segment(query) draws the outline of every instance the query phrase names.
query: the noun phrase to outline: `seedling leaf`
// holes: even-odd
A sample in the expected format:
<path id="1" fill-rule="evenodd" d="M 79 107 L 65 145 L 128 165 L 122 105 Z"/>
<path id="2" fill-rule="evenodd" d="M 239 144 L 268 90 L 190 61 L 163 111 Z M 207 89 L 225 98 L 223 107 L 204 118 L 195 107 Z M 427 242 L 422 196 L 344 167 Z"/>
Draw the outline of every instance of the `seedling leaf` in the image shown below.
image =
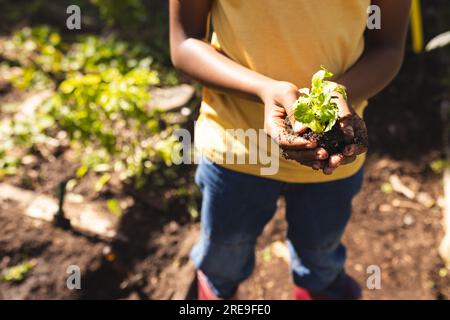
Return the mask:
<path id="1" fill-rule="evenodd" d="M 331 130 L 335 124 L 338 118 L 338 106 L 332 99 L 337 98 L 336 93 L 340 93 L 346 100 L 346 94 L 345 89 L 334 82 L 325 80 L 325 79 L 333 76 L 333 74 L 324 67 L 322 66 L 320 70 L 313 75 L 311 83 L 311 90 L 308 88 L 303 88 L 298 91 L 302 94 L 297 100 L 294 107 L 294 116 L 296 120 L 302 123 L 316 133 L 322 133 Z"/>

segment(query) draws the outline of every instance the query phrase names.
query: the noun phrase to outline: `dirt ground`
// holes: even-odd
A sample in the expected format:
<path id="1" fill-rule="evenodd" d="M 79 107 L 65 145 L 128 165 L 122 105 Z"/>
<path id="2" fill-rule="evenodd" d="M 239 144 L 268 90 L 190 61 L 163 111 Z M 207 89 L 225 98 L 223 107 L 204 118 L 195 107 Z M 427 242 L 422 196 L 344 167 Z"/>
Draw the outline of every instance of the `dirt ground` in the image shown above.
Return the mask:
<path id="1" fill-rule="evenodd" d="M 167 297 L 159 285 L 168 281 L 162 277 L 164 269 L 179 261 L 175 261 L 183 238 L 188 235 L 189 223 L 180 224 L 174 219 L 157 222 L 155 215 L 141 207 L 130 208 L 126 221 L 122 221 L 120 237 L 111 243 L 72 232 L 55 229 L 51 224 L 20 215 L 21 208 L 13 203 L 0 203 L 0 222 L 0 268 L 16 264 L 24 260 L 36 259 L 37 265 L 24 280 L 18 283 L 0 282 L 0 299 L 28 299 L 57 298 L 86 299 L 101 298 L 146 299 Z M 391 174 L 399 174 L 413 188 L 424 190 L 437 199 L 441 195 L 440 176 L 421 164 L 409 164 L 373 155 L 368 159 L 363 190 L 354 200 L 353 216 L 345 234 L 344 241 L 348 249 L 347 271 L 364 285 L 369 275 L 366 270 L 369 265 L 379 265 L 382 277 L 380 290 L 364 290 L 364 299 L 448 299 L 450 295 L 450 277 L 440 275 L 443 265 L 437 254 L 437 247 L 443 234 L 441 223 L 441 210 L 438 206 L 428 209 L 395 193 L 383 193 L 381 186 Z M 291 299 L 292 283 L 285 252 L 280 245 L 284 239 L 285 225 L 283 217 L 283 203 L 281 199 L 276 216 L 266 228 L 258 243 L 257 266 L 253 275 L 240 289 L 238 297 L 252 299 Z M 80 266 L 83 275 L 81 291 L 70 291 L 65 287 L 66 268 L 72 264 Z M 111 247 L 115 255 L 112 260 L 106 255 Z M 187 252 L 180 259 L 187 260 Z"/>
<path id="2" fill-rule="evenodd" d="M 9 282 L 0 282 L 0 299 L 40 299 L 51 298 L 70 299 L 77 298 L 77 292 L 68 290 L 66 286 L 66 269 L 71 265 L 78 265 L 82 274 L 87 273 L 94 269 L 98 268 L 99 261 L 98 257 L 101 257 L 102 249 L 101 243 L 88 239 L 80 235 L 70 234 L 66 232 L 52 227 L 48 223 L 26 217 L 21 214 L 21 208 L 13 203 L 1 203 L 0 218 L 1 235 L 0 240 L 0 269 L 3 270 L 7 267 L 30 260 L 37 263 L 31 272 L 21 283 Z"/>

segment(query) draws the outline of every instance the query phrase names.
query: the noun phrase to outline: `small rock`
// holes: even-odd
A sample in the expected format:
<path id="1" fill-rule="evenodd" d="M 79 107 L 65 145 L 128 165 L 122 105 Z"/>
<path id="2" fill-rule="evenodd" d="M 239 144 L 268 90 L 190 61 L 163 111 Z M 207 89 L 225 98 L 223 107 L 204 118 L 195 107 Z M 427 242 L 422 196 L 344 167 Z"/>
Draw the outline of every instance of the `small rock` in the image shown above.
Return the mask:
<path id="1" fill-rule="evenodd" d="M 74 193 L 68 193 L 66 196 L 66 200 L 70 202 L 77 203 L 83 203 L 85 199 L 84 198 L 82 195 Z"/>
<path id="2" fill-rule="evenodd" d="M 430 208 L 434 206 L 436 202 L 435 201 L 430 195 L 424 192 L 421 192 L 417 194 L 416 199 L 418 202 L 427 208 Z"/>
<path id="3" fill-rule="evenodd" d="M 29 165 L 37 163 L 37 159 L 38 160 L 36 156 L 32 155 L 25 155 L 22 159 L 22 164 L 27 165 Z"/>
<path id="4" fill-rule="evenodd" d="M 409 199 L 414 199 L 415 195 L 415 192 L 408 187 L 400 180 L 399 176 L 395 175 L 391 175 L 389 179 L 389 183 L 390 183 L 393 189 L 393 191 L 397 192 L 403 195 Z"/>
<path id="5" fill-rule="evenodd" d="M 123 290 L 127 289 L 129 285 L 129 281 L 128 280 L 124 280 L 126 281 L 121 282 L 119 287 L 120 287 L 121 290 Z"/>
<path id="6" fill-rule="evenodd" d="M 387 204 L 381 204 L 379 207 L 379 211 L 382 212 L 389 212 L 393 210 L 391 209 L 393 209 L 391 205 Z"/>
<path id="7" fill-rule="evenodd" d="M 182 115 L 186 117 L 188 117 L 192 112 L 192 110 L 191 109 L 187 107 L 183 107 L 180 112 L 181 114 Z"/>
<path id="8" fill-rule="evenodd" d="M 354 266 L 354 270 L 358 272 L 362 272 L 363 270 L 363 266 L 360 264 L 355 264 Z"/>
<path id="9" fill-rule="evenodd" d="M 112 251 L 111 247 L 109 246 L 104 246 L 102 250 L 103 255 L 106 255 L 111 253 Z"/>
<path id="10" fill-rule="evenodd" d="M 404 224 L 408 226 L 413 224 L 415 220 L 414 220 L 413 216 L 409 214 L 405 214 L 403 221 Z"/>
<path id="11" fill-rule="evenodd" d="M 179 230 L 179 226 L 177 222 L 173 221 L 172 221 L 168 224 L 167 228 L 168 232 L 172 234 L 178 231 Z"/>

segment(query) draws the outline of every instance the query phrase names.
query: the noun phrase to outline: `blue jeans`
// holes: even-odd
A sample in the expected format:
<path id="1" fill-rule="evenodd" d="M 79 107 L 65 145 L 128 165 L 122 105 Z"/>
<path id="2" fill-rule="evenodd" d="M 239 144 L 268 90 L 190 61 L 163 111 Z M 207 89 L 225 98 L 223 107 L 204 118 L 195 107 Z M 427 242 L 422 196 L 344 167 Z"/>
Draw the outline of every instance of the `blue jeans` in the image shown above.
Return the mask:
<path id="1" fill-rule="evenodd" d="M 344 277 L 345 248 L 341 243 L 341 237 L 351 214 L 351 201 L 361 188 L 363 173 L 362 169 L 354 176 L 341 180 L 323 183 L 287 183 L 228 170 L 204 159 L 199 165 L 196 174 L 196 182 L 203 194 L 201 217 L 201 238 L 191 251 L 191 258 L 198 269 L 205 274 L 211 287 L 217 296 L 227 298 L 234 294 L 239 284 L 251 275 L 255 262 L 255 246 L 257 238 L 276 211 L 276 202 L 280 195 L 284 195 L 286 203 L 286 217 L 288 224 L 287 238 L 291 259 L 291 267 L 294 283 L 312 292 L 338 298 L 342 295 Z"/>

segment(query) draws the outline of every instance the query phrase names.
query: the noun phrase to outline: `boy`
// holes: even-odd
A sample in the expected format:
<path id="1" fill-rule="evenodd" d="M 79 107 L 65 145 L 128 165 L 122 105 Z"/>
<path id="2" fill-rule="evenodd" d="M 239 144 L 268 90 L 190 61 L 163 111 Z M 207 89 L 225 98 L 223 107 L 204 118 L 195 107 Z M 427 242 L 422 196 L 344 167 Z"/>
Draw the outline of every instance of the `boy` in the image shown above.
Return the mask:
<path id="1" fill-rule="evenodd" d="M 335 74 L 334 81 L 347 91 L 348 98 L 337 92 L 335 100 L 339 109 L 339 124 L 345 136 L 351 139 L 355 136 L 365 139 L 367 133 L 361 117 L 367 99 L 379 93 L 394 77 L 402 64 L 410 5 L 410 0 L 285 0 L 170 0 L 170 39 L 172 60 L 175 66 L 205 84 L 202 106 L 196 126 L 195 145 L 206 158 L 198 167 L 196 181 L 203 193 L 201 239 L 193 249 L 191 256 L 198 270 L 199 299 L 225 299 L 234 297 L 240 283 L 251 274 L 254 264 L 254 247 L 257 238 L 274 213 L 278 197 L 283 193 L 286 203 L 287 235 L 296 299 L 358 299 L 361 293 L 360 286 L 344 271 L 345 249 L 340 240 L 351 213 L 351 200 L 360 189 L 365 149 L 356 145 L 347 146 L 341 154 L 329 154 L 314 141 L 289 135 L 284 121 L 287 116 L 296 133 L 304 132 L 305 127 L 293 117 L 292 105 L 299 96 L 298 88 L 310 86 L 311 75 L 323 65 Z M 229 137 L 229 129 L 262 129 L 280 145 L 289 159 L 280 159 L 279 170 L 272 176 L 260 176 L 262 162 L 238 164 L 223 160 L 223 150 L 231 150 L 223 137 Z M 254 139 L 244 143 L 232 138 L 232 153 L 248 155 L 254 146 L 260 149 L 267 147 Z M 367 12 L 369 5 L 377 5 L 381 13 L 381 29 L 366 30 Z M 210 44 L 204 41 L 208 35 L 210 16 L 214 32 Z"/>

